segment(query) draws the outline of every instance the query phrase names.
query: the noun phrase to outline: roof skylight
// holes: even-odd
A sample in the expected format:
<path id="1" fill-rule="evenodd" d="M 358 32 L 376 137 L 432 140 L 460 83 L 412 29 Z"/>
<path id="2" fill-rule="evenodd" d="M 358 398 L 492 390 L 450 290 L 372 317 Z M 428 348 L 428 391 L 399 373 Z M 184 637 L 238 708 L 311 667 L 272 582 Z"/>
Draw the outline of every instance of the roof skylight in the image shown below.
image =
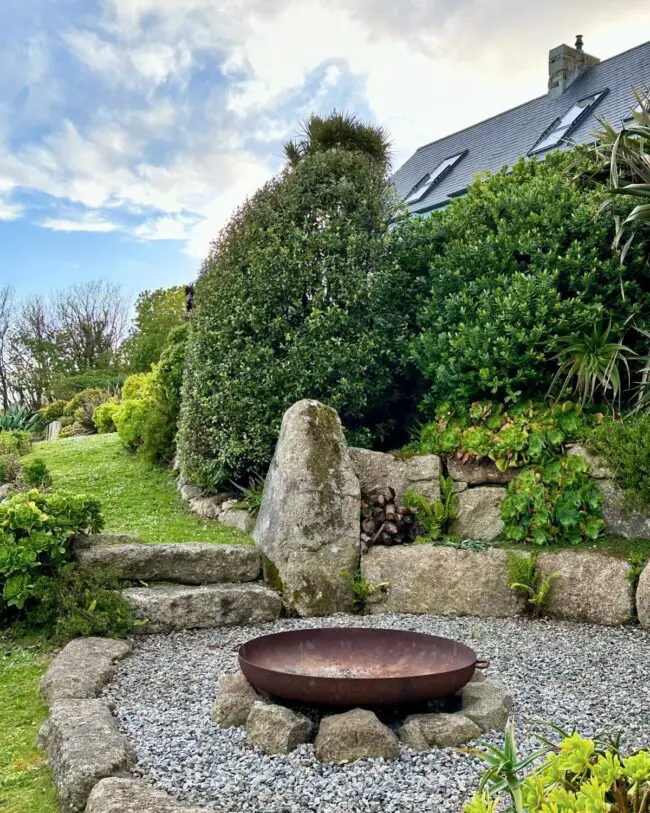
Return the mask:
<path id="1" fill-rule="evenodd" d="M 449 157 L 440 162 L 436 167 L 425 174 L 412 189 L 406 197 L 404 202 L 410 205 L 419 202 L 426 196 L 436 183 L 440 182 L 467 153 L 467 150 Z"/>
<path id="2" fill-rule="evenodd" d="M 608 91 L 604 90 L 593 95 L 584 98 L 574 103 L 561 117 L 557 118 L 536 143 L 529 151 L 528 155 L 545 151 L 558 145 L 565 139 L 568 134 L 606 93 Z"/>

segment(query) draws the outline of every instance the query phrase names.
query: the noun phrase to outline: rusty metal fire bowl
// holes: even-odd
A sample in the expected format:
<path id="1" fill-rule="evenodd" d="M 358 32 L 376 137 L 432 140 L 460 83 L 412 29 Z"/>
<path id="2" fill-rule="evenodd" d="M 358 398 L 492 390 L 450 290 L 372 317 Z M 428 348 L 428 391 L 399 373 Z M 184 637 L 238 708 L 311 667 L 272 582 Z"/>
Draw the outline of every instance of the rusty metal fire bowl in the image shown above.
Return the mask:
<path id="1" fill-rule="evenodd" d="M 453 694 L 471 680 L 476 668 L 486 668 L 487 661 L 479 661 L 473 649 L 454 640 L 422 633 L 387 629 L 351 628 L 323 628 L 288 631 L 263 636 L 250 640 L 239 648 L 239 665 L 247 680 L 260 692 L 287 700 L 306 704 L 338 706 L 393 706 L 416 704 Z"/>

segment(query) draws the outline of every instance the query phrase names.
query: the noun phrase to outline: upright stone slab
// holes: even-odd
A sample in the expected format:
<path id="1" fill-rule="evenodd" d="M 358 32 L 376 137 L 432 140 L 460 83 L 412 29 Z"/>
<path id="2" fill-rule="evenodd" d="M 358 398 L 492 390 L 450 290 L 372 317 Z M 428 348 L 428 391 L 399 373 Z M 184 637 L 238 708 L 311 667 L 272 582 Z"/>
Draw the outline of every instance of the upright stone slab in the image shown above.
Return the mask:
<path id="1" fill-rule="evenodd" d="M 359 546 L 360 487 L 349 457 L 339 418 L 334 410 L 314 400 L 303 400 L 293 405 L 284 415 L 279 439 L 265 483 L 262 503 L 253 536 L 262 553 L 265 575 L 271 586 L 281 591 L 288 609 L 302 616 L 323 616 L 352 609 L 352 596 L 341 572 L 352 571 L 358 566 Z"/>
<path id="2" fill-rule="evenodd" d="M 640 577 L 636 594 L 636 605 L 639 622 L 644 629 L 650 629 L 650 563 L 645 565 Z"/>

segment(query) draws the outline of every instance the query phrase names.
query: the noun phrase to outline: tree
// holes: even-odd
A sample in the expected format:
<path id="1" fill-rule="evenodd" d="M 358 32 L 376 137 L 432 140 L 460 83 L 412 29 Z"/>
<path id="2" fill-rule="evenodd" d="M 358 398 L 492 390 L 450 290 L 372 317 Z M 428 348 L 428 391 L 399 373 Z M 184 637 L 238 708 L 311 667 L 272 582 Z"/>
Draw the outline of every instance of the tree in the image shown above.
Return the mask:
<path id="1" fill-rule="evenodd" d="M 3 410 L 7 409 L 10 404 L 10 332 L 13 321 L 15 309 L 15 295 L 13 289 L 7 285 L 0 289 L 0 399 Z"/>
<path id="2" fill-rule="evenodd" d="M 265 469 L 271 457 L 284 411 L 299 398 L 318 398 L 339 411 L 345 427 L 386 443 L 402 418 L 404 401 L 411 395 L 403 384 L 407 327 L 403 304 L 410 297 L 410 284 L 390 255 L 387 233 L 394 211 L 383 168 L 359 152 L 335 151 L 313 153 L 272 180 L 243 205 L 220 234 L 204 264 L 198 280 L 187 350 L 178 445 L 182 471 L 188 479 L 211 487 Z"/>
<path id="3" fill-rule="evenodd" d="M 139 295 L 136 304 L 135 326 L 125 344 L 124 352 L 130 369 L 137 372 L 146 372 L 158 361 L 167 343 L 171 330 L 182 324 L 186 314 L 186 297 L 184 288 L 179 286 L 166 289 L 146 290 Z"/>
<path id="4" fill-rule="evenodd" d="M 284 147 L 285 155 L 291 166 L 295 167 L 307 156 L 336 149 L 362 153 L 387 170 L 390 163 L 390 149 L 391 143 L 386 130 L 381 127 L 363 124 L 355 115 L 334 112 L 326 118 L 316 115 L 310 116 L 302 126 L 302 132 L 298 139 L 287 142 Z"/>

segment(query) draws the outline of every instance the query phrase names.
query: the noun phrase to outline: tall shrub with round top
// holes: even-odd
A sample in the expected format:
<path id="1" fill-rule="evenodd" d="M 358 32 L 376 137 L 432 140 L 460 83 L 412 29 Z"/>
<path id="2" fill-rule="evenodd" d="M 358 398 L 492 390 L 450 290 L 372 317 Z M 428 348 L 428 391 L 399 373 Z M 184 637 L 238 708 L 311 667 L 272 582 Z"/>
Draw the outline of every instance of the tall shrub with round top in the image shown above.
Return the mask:
<path id="1" fill-rule="evenodd" d="M 178 450 L 185 477 L 207 487 L 266 468 L 271 458 L 284 410 L 303 397 L 316 398 L 336 409 L 347 429 L 371 428 L 375 438 L 388 437 L 395 428 L 404 391 L 399 383 L 405 370 L 405 347 L 408 330 L 408 276 L 391 257 L 387 232 L 394 209 L 382 166 L 361 153 L 336 150 L 306 156 L 292 169 L 286 170 L 256 193 L 237 212 L 215 242 L 197 281 L 191 332 L 188 343 Z"/>

